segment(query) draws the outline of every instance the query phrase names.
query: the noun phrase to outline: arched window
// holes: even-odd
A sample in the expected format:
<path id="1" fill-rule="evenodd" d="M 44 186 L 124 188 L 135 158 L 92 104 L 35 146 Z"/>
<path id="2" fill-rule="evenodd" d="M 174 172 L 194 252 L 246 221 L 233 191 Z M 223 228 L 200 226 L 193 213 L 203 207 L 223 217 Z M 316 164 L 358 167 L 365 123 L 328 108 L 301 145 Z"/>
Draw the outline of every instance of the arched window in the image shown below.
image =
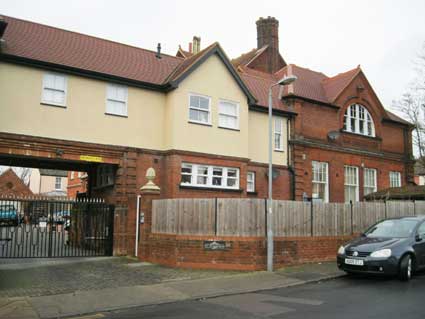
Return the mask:
<path id="1" fill-rule="evenodd" d="M 368 111 L 365 107 L 359 104 L 351 104 L 346 110 L 344 117 L 344 125 L 343 130 L 345 131 L 363 135 L 368 136 L 375 137 L 375 129 L 372 117 Z"/>

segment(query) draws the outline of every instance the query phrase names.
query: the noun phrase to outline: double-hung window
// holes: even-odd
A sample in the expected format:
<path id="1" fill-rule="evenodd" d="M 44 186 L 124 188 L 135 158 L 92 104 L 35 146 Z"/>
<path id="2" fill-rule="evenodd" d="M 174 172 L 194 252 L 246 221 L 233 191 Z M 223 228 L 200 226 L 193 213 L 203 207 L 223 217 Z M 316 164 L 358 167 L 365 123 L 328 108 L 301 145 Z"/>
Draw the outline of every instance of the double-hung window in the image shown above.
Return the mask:
<path id="1" fill-rule="evenodd" d="M 324 162 L 312 161 L 312 199 L 320 199 L 324 202 L 329 202 L 328 167 L 328 163 Z"/>
<path id="2" fill-rule="evenodd" d="M 56 177 L 55 180 L 55 190 L 61 190 L 62 188 L 62 181 L 61 177 Z"/>
<path id="3" fill-rule="evenodd" d="M 67 79 L 65 75 L 53 73 L 45 73 L 43 78 L 42 97 L 42 103 L 59 106 L 66 107 L 66 99 L 67 83 Z"/>
<path id="4" fill-rule="evenodd" d="M 392 171 L 389 173 L 390 183 L 390 187 L 401 187 L 401 173 L 399 172 Z"/>
<path id="5" fill-rule="evenodd" d="M 107 87 L 106 113 L 106 114 L 122 116 L 127 116 L 128 114 L 127 105 L 128 87 L 114 84 L 108 84 Z"/>
<path id="6" fill-rule="evenodd" d="M 228 101 L 222 100 L 220 100 L 219 105 L 219 127 L 226 128 L 235 129 L 239 129 L 239 105 L 236 103 Z"/>
<path id="7" fill-rule="evenodd" d="M 247 175 L 247 192 L 255 192 L 255 172 L 248 172 Z"/>
<path id="8" fill-rule="evenodd" d="M 283 151 L 283 118 L 276 117 L 275 119 L 274 117 L 274 149 L 277 151 Z"/>
<path id="9" fill-rule="evenodd" d="M 355 202 L 359 200 L 359 182 L 358 167 L 352 166 L 346 166 L 344 167 L 345 173 L 344 177 L 345 181 L 345 202 L 349 203 L 350 201 Z"/>
<path id="10" fill-rule="evenodd" d="M 186 163 L 183 163 L 181 169 L 181 185 L 201 187 L 223 188 L 234 189 L 239 189 L 239 169 L 237 168 L 223 167 L 206 165 Z"/>
<path id="11" fill-rule="evenodd" d="M 195 94 L 189 94 L 189 122 L 204 124 L 211 124 L 211 100 L 209 97 Z"/>
<path id="12" fill-rule="evenodd" d="M 376 169 L 368 168 L 364 168 L 364 195 L 378 191 L 377 190 L 377 173 Z"/>

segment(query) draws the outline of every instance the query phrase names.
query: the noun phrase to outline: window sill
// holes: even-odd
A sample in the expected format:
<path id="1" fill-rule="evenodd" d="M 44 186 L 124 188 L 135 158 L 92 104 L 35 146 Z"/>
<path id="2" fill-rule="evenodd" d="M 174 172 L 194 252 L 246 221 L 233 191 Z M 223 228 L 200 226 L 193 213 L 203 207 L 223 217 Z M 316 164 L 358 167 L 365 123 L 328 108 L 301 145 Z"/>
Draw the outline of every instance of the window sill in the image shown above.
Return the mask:
<path id="1" fill-rule="evenodd" d="M 379 137 L 375 135 L 375 136 L 364 135 L 359 133 L 349 131 L 343 130 L 345 129 L 340 129 L 340 132 L 343 133 L 360 137 L 368 138 L 369 139 L 381 141 L 383 139 Z"/>
<path id="2" fill-rule="evenodd" d="M 240 131 L 240 129 L 238 128 L 232 128 L 220 126 L 218 126 L 218 128 L 234 131 Z"/>
<path id="3" fill-rule="evenodd" d="M 189 120 L 188 123 L 195 124 L 199 125 L 212 127 L 212 124 L 210 123 L 198 122 Z"/>
<path id="4" fill-rule="evenodd" d="M 284 153 L 284 150 L 282 149 L 274 149 L 275 153 L 276 152 Z"/>
<path id="5" fill-rule="evenodd" d="M 57 104 L 49 102 L 40 102 L 41 105 L 50 106 L 62 108 L 66 109 L 68 107 L 65 105 L 61 104 Z"/>
<path id="6" fill-rule="evenodd" d="M 124 118 L 128 118 L 128 115 L 122 115 L 110 113 L 105 112 L 104 114 L 106 115 L 118 117 Z"/>
<path id="7" fill-rule="evenodd" d="M 256 191 L 247 191 L 247 195 L 250 195 L 254 196 L 258 195 L 258 192 Z"/>
<path id="8" fill-rule="evenodd" d="M 211 191 L 222 192 L 234 192 L 239 193 L 243 192 L 243 189 L 222 188 L 208 187 L 197 186 L 185 185 L 181 185 L 180 183 L 179 187 L 182 189 L 186 189 L 201 190 Z"/>

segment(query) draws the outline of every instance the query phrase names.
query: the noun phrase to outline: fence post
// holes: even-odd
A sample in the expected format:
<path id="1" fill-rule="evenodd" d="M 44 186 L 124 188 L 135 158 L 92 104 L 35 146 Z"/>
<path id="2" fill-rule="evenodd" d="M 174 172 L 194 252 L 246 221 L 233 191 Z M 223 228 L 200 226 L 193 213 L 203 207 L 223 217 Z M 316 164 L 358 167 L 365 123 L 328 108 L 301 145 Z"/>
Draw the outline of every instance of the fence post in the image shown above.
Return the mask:
<path id="1" fill-rule="evenodd" d="M 218 200 L 219 199 L 215 198 L 215 236 L 217 236 L 218 226 L 218 218 L 217 220 L 218 214 Z"/>
<path id="2" fill-rule="evenodd" d="M 416 216 L 416 202 L 417 201 L 413 200 L 414 212 L 414 216 Z"/>
<path id="3" fill-rule="evenodd" d="M 351 235 L 355 234 L 354 233 L 353 226 L 353 203 L 351 199 L 350 201 L 350 205 L 351 221 Z"/>
<path id="4" fill-rule="evenodd" d="M 311 233 L 312 238 L 314 234 L 313 235 L 314 229 L 314 224 L 313 220 L 314 216 L 313 205 L 313 198 L 311 198 L 310 202 L 311 206 L 310 213 L 311 225 L 311 229 L 310 231 Z"/>
<path id="5" fill-rule="evenodd" d="M 268 227 L 267 218 L 267 200 L 265 197 L 264 202 L 264 206 L 265 210 L 264 208 L 265 218 L 265 236 L 267 239 L 267 225 Z"/>
<path id="6" fill-rule="evenodd" d="M 385 209 L 384 211 L 385 213 L 385 219 L 387 219 L 387 202 L 388 201 L 384 200 L 384 203 L 385 207 L 384 205 Z"/>

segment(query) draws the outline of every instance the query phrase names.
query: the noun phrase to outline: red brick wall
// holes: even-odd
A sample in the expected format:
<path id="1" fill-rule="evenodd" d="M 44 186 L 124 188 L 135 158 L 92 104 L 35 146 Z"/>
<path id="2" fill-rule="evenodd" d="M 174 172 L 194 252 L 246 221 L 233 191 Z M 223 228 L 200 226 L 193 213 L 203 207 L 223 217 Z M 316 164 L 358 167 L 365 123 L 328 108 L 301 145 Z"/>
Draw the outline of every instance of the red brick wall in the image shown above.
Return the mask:
<path id="1" fill-rule="evenodd" d="M 302 200 L 303 192 L 306 192 L 309 197 L 311 197 L 312 185 L 312 161 L 328 162 L 329 182 L 329 200 L 332 202 L 344 202 L 344 165 L 350 165 L 359 167 L 359 195 L 360 201 L 363 197 L 363 166 L 366 168 L 373 168 L 377 169 L 377 185 L 379 190 L 390 187 L 389 176 L 389 171 L 397 171 L 401 172 L 403 186 L 405 183 L 405 164 L 400 161 L 396 161 L 388 159 L 364 156 L 338 152 L 328 151 L 316 148 L 309 148 L 295 147 L 294 150 L 297 161 L 296 168 L 297 175 L 296 178 L 297 187 L 296 200 Z"/>
<path id="2" fill-rule="evenodd" d="M 149 251 L 141 259 L 160 264 L 175 267 L 202 269 L 222 269 L 245 270 L 264 270 L 266 266 L 267 245 L 265 239 L 261 237 L 217 237 L 195 236 L 182 236 L 159 234 L 151 234 L 148 238 Z M 275 238 L 274 245 L 274 267 L 279 268 L 290 265 L 313 262 L 330 261 L 335 260 L 338 247 L 353 238 L 349 236 L 341 236 L 339 237 L 313 237 Z M 208 251 L 203 248 L 204 240 L 224 240 L 232 246 L 224 251 Z"/>
<path id="3" fill-rule="evenodd" d="M 32 191 L 23 182 L 13 171 L 12 169 L 8 169 L 0 175 L 0 195 L 5 196 L 26 196 L 33 195 Z"/>
<path id="4" fill-rule="evenodd" d="M 82 179 L 78 176 L 79 172 L 73 172 L 73 178 L 71 178 L 71 171 L 68 171 L 68 175 L 67 180 L 68 178 L 67 191 L 67 196 L 72 198 L 76 198 L 78 193 L 84 193 L 87 191 L 87 187 L 86 182 L 87 184 L 87 179 Z"/>

